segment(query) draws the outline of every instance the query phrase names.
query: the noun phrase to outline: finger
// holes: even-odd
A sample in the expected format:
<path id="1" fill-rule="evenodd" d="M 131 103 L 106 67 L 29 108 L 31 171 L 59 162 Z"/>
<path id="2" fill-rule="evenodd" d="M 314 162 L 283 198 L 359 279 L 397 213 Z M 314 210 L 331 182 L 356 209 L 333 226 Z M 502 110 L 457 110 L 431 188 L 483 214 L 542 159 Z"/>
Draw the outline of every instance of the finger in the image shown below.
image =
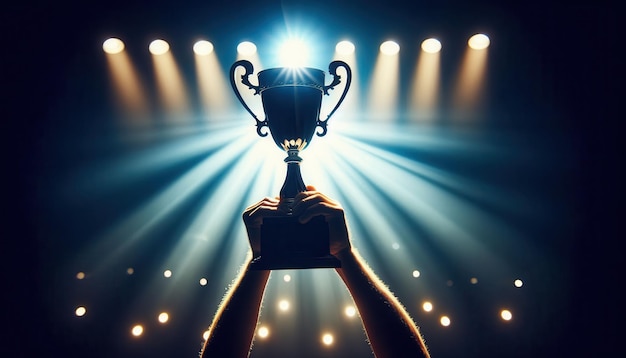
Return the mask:
<path id="1" fill-rule="evenodd" d="M 262 205 L 267 205 L 269 206 L 274 205 L 278 205 L 279 201 L 279 198 L 271 198 L 267 197 L 248 207 L 244 210 L 244 215 L 248 214 L 258 207 Z"/>
<path id="2" fill-rule="evenodd" d="M 333 203 L 322 201 L 309 206 L 300 213 L 299 218 L 300 223 L 306 223 L 312 219 L 312 218 L 320 215 L 325 217 L 327 221 L 332 218 L 339 217 L 343 216 L 343 209 L 339 206 Z"/>

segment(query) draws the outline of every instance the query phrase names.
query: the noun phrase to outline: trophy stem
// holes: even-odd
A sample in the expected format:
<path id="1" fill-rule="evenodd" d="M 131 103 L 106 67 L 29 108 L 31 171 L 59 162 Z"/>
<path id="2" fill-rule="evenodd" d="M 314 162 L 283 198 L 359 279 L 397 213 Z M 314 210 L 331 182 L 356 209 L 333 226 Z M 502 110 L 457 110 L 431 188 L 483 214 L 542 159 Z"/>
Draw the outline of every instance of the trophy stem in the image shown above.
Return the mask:
<path id="1" fill-rule="evenodd" d="M 302 158 L 298 156 L 300 150 L 294 149 L 288 149 L 288 155 L 284 160 L 287 164 L 287 172 L 285 180 L 280 192 L 280 207 L 291 216 L 293 202 L 296 195 L 301 192 L 306 191 L 306 187 L 301 176 L 300 165 Z"/>

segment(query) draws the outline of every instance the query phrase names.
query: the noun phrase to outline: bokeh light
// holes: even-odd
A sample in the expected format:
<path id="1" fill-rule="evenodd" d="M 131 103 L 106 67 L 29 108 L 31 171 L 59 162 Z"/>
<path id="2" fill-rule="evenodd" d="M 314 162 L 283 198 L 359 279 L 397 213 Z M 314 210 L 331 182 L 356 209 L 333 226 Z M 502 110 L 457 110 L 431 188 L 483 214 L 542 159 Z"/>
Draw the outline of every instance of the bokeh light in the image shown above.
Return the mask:
<path id="1" fill-rule="evenodd" d="M 80 306 L 75 309 L 75 315 L 79 317 L 81 317 L 85 315 L 87 311 L 85 306 Z"/>
<path id="2" fill-rule="evenodd" d="M 144 329 L 142 325 L 138 324 L 134 326 L 133 326 L 131 330 L 131 334 L 136 337 L 138 337 L 142 335 L 144 331 Z"/>

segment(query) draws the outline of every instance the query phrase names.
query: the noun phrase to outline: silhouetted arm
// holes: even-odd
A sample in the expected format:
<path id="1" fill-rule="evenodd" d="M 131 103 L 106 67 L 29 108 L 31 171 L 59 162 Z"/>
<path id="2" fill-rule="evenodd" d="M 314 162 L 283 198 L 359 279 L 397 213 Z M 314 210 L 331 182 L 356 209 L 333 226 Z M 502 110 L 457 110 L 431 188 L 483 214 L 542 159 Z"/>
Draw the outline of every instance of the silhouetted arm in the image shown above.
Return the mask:
<path id="1" fill-rule="evenodd" d="M 266 285 L 270 275 L 270 270 L 249 270 L 250 259 L 242 269 L 241 273 L 232 286 L 221 304 L 209 329 L 209 335 L 201 354 L 202 358 L 214 357 L 218 358 L 227 357 L 240 358 L 248 357 L 254 336 L 259 315 L 261 303 Z M 247 231 L 253 258 L 258 256 L 260 252 L 260 227 L 263 217 L 275 215 L 277 211 L 278 200 L 267 198 L 246 209 L 243 214 L 243 218 Z"/>
<path id="2" fill-rule="evenodd" d="M 294 205 L 294 214 L 300 215 L 300 221 L 305 222 L 318 215 L 323 215 L 329 224 L 330 238 L 330 252 L 340 260 L 342 266 L 336 270 L 351 294 L 356 304 L 372 349 L 377 358 L 422 357 L 430 357 L 417 326 L 397 299 L 368 266 L 358 253 L 351 246 L 343 210 L 337 202 L 316 191 L 314 187 L 309 186 L 307 191 L 299 194 L 296 198 Z"/>

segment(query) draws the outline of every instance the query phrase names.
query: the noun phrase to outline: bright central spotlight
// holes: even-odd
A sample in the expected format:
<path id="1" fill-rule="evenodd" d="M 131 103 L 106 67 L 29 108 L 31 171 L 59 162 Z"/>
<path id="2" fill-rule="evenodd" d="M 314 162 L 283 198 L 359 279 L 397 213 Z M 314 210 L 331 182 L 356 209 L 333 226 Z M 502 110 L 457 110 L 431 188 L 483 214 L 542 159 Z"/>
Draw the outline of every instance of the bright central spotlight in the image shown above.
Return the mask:
<path id="1" fill-rule="evenodd" d="M 468 44 L 470 48 L 477 50 L 481 50 L 486 48 L 490 45 L 490 41 L 489 37 L 483 34 L 475 34 L 468 40 Z"/>
<path id="2" fill-rule="evenodd" d="M 306 65 L 309 58 L 309 50 L 307 44 L 303 41 L 299 39 L 288 39 L 280 46 L 279 53 L 279 57 L 282 64 L 287 67 L 302 67 Z"/>
<path id="3" fill-rule="evenodd" d="M 119 53 L 123 51 L 125 47 L 123 41 L 117 38 L 109 38 L 103 42 L 103 49 L 106 53 L 111 54 L 115 54 Z"/>
<path id="4" fill-rule="evenodd" d="M 198 41 L 194 44 L 193 49 L 194 53 L 200 56 L 204 56 L 208 55 L 213 51 L 214 47 L 212 43 L 208 41 L 204 40 L 199 40 L 201 41 Z"/>
<path id="5" fill-rule="evenodd" d="M 240 43 L 237 47 L 237 52 L 241 55 L 245 56 L 249 56 L 255 54 L 257 50 L 257 48 L 255 44 L 251 42 L 247 41 L 245 41 Z"/>
<path id="6" fill-rule="evenodd" d="M 335 50 L 336 50 L 338 54 L 345 55 L 349 55 L 355 52 L 355 46 L 352 42 L 344 40 L 337 43 Z"/>
<path id="7" fill-rule="evenodd" d="M 159 39 L 152 41 L 149 46 L 149 51 L 154 55 L 162 55 L 168 52 L 170 47 L 168 43 L 166 41 Z"/>
<path id="8" fill-rule="evenodd" d="M 398 53 L 400 49 L 400 48 L 399 44 L 393 41 L 384 41 L 380 46 L 380 52 L 386 55 L 394 55 Z"/>
<path id="9" fill-rule="evenodd" d="M 421 45 L 421 47 L 424 52 L 431 53 L 436 53 L 440 51 L 442 47 L 441 42 L 438 40 L 433 38 L 429 38 L 429 39 L 424 40 Z"/>

